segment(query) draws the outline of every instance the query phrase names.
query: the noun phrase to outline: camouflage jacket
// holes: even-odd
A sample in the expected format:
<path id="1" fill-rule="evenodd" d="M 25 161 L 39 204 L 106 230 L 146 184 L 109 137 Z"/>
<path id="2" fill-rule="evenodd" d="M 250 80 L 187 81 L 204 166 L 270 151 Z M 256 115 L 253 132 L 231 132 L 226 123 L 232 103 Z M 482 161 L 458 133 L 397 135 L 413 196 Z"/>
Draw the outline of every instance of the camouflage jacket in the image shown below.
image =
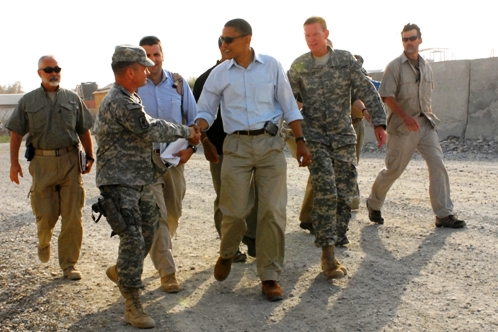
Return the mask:
<path id="1" fill-rule="evenodd" d="M 174 141 L 179 138 L 188 138 L 190 134 L 189 127 L 182 125 L 175 124 L 159 119 L 154 119 L 145 113 L 140 97 L 136 93 L 132 94 L 119 84 L 115 83 L 103 100 L 100 105 L 93 130 L 98 144 L 97 155 L 97 169 L 96 182 L 97 186 L 121 184 L 132 185 L 146 185 L 154 182 L 158 171 L 152 159 L 152 142 L 167 142 Z"/>
<path id="2" fill-rule="evenodd" d="M 293 62 L 288 73 L 290 83 L 295 94 L 299 94 L 303 100 L 302 114 L 304 119 L 302 123 L 303 131 L 308 141 L 322 143 L 336 148 L 356 142 L 356 135 L 351 122 L 351 94 L 354 89 L 356 97 L 363 101 L 370 113 L 375 126 L 386 125 L 386 116 L 384 108 L 379 96 L 374 86 L 362 72 L 360 63 L 355 60 L 351 53 L 341 50 L 334 50 L 329 47 L 330 57 L 325 66 L 319 66 L 310 52 L 302 55 Z"/>

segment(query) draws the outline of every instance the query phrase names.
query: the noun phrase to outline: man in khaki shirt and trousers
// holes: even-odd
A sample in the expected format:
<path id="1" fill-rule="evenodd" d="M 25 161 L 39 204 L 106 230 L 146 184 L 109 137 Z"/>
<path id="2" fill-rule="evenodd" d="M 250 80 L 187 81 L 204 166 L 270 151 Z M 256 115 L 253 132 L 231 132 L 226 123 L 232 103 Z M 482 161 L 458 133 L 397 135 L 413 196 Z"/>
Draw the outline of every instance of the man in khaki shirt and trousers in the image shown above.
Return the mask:
<path id="1" fill-rule="evenodd" d="M 411 159 L 416 149 L 427 163 L 429 174 L 429 192 L 432 208 L 436 216 L 435 227 L 443 227 L 460 228 L 466 225 L 465 221 L 457 219 L 453 213 L 453 205 L 450 195 L 450 187 L 448 174 L 443 162 L 443 154 L 436 129 L 439 119 L 432 113 L 431 102 L 431 95 L 433 87 L 432 69 L 429 64 L 418 54 L 419 46 L 422 42 L 420 28 L 415 24 L 406 24 L 401 33 L 404 50 L 404 54 L 393 60 L 387 67 L 379 91 L 380 95 L 391 111 L 388 117 L 387 124 L 388 137 L 385 163 L 386 167 L 379 173 L 372 187 L 372 191 L 366 203 L 369 213 L 369 220 L 382 225 L 385 221 L 381 215 L 381 209 L 388 191 L 397 178 L 401 175 Z"/>
<path id="2" fill-rule="evenodd" d="M 50 255 L 50 244 L 53 231 L 60 215 L 62 224 L 58 242 L 59 263 L 65 277 L 74 280 L 81 279 L 81 273 L 75 268 L 79 258 L 83 234 L 82 211 L 85 201 L 85 193 L 81 174 L 89 173 L 94 162 L 94 158 L 90 129 L 93 124 L 92 116 L 76 93 L 59 87 L 61 69 L 53 56 L 42 56 L 38 63 L 38 74 L 42 80 L 40 87 L 24 95 L 5 126 L 12 131 L 10 144 L 11 152 L 11 162 L 10 177 L 11 181 L 19 184 L 19 175 L 23 178 L 23 172 L 19 162 L 19 151 L 23 136 L 27 134 L 26 145 L 31 152 L 29 169 L 32 179 L 30 194 L 33 213 L 36 217 L 38 232 L 38 255 L 41 262 L 48 262 Z M 78 144 L 80 140 L 86 155 L 86 170 L 80 170 L 78 155 Z"/>

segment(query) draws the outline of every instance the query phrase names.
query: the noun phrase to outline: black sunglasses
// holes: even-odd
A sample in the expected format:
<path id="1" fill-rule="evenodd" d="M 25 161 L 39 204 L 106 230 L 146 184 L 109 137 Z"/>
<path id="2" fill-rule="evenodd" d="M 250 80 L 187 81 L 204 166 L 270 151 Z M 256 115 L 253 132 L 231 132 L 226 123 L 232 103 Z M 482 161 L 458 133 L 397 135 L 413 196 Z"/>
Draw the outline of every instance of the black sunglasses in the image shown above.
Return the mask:
<path id="1" fill-rule="evenodd" d="M 410 37 L 402 37 L 402 41 L 404 42 L 408 42 L 409 40 L 412 41 L 416 41 L 414 40 L 418 39 L 418 36 L 412 36 Z"/>
<path id="2" fill-rule="evenodd" d="M 60 67 L 56 66 L 57 67 L 46 67 L 42 69 L 39 70 L 43 70 L 45 73 L 49 74 L 53 72 L 58 73 L 60 73 L 62 69 Z"/>
<path id="3" fill-rule="evenodd" d="M 229 36 L 225 37 L 221 36 L 219 38 L 220 43 L 226 42 L 224 43 L 228 44 L 232 43 L 236 38 L 239 38 L 247 36 L 248 35 L 240 35 L 242 36 L 231 37 L 227 37 Z"/>

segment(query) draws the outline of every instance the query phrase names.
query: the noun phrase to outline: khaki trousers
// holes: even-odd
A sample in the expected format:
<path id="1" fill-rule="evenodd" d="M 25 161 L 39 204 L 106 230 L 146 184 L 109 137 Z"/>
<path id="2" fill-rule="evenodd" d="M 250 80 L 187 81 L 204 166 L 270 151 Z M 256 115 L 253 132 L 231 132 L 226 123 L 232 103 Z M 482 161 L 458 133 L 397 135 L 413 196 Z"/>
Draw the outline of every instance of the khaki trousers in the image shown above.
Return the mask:
<path id="1" fill-rule="evenodd" d="M 285 244 L 285 236 L 287 193 L 286 179 L 287 167 L 283 151 L 284 142 L 280 136 L 272 136 L 265 134 L 254 136 L 231 134 L 226 137 L 223 145 L 224 159 L 221 171 L 221 191 L 220 204 L 223 215 L 223 222 L 221 228 L 222 237 L 220 247 L 220 256 L 226 259 L 234 256 L 239 248 L 239 244 L 247 230 L 246 219 L 253 207 L 247 203 L 251 200 L 251 180 L 253 177 L 258 196 L 258 206 L 256 240 L 257 262 L 257 271 L 261 280 L 277 280 L 283 268 Z"/>
<path id="2" fill-rule="evenodd" d="M 210 162 L 210 171 L 212 176 L 213 186 L 215 190 L 216 196 L 214 203 L 214 216 L 215 226 L 217 231 L 221 239 L 221 226 L 223 219 L 223 213 L 221 212 L 220 203 L 221 179 L 221 170 L 223 162 L 223 155 L 219 155 L 219 162 L 217 163 Z M 248 203 L 249 205 L 253 206 L 250 213 L 246 218 L 247 230 L 245 236 L 252 239 L 256 239 L 257 215 L 257 193 L 254 189 L 254 183 L 251 184 L 252 192 L 250 195 L 251 198 Z"/>
<path id="3" fill-rule="evenodd" d="M 403 172 L 414 154 L 416 149 L 426 162 L 429 173 L 429 194 L 433 211 L 437 217 L 442 218 L 453 214 L 453 205 L 450 195 L 450 187 L 448 174 L 443 162 L 443 153 L 439 142 L 439 138 L 436 131 L 424 115 L 417 118 L 420 126 L 419 131 L 406 134 L 395 135 L 389 134 L 387 141 L 385 164 L 387 166 L 381 170 L 373 184 L 371 193 L 368 199 L 369 206 L 375 210 L 381 210 L 387 194 L 392 185 Z"/>
<path id="4" fill-rule="evenodd" d="M 55 225 L 61 215 L 61 230 L 58 240 L 58 248 L 59 264 L 62 270 L 75 265 L 78 261 L 82 243 L 83 232 L 82 221 L 82 211 L 85 201 L 85 194 L 82 177 L 79 169 L 78 158 L 78 148 L 59 156 L 43 156 L 35 155 L 29 166 L 29 171 L 32 177 L 32 185 L 30 191 L 31 202 L 33 213 L 36 217 L 38 232 L 38 246 L 42 248 L 50 245 L 51 239 Z"/>
<path id="5" fill-rule="evenodd" d="M 159 272 L 160 276 L 163 277 L 169 274 L 176 272 L 176 268 L 172 254 L 172 245 L 171 238 L 175 235 L 178 225 L 178 221 L 182 214 L 182 203 L 186 190 L 186 182 L 184 176 L 184 165 L 180 165 L 175 167 L 171 167 L 168 172 L 161 176 L 151 187 L 160 211 L 160 215 L 159 226 L 155 234 L 152 246 L 150 252 L 150 256 L 154 265 Z"/>

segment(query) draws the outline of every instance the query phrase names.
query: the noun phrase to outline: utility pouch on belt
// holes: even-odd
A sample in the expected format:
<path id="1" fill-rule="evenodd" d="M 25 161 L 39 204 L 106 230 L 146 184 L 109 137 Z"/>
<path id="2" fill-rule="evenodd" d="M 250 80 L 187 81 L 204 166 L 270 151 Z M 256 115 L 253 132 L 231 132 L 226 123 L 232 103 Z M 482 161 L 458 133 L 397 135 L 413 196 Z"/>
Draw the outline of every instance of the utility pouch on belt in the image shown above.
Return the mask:
<path id="1" fill-rule="evenodd" d="M 279 129 L 277 125 L 270 121 L 267 121 L 265 124 L 264 129 L 266 132 L 275 137 L 278 132 L 278 128 Z"/>
<path id="2" fill-rule="evenodd" d="M 112 231 L 111 237 L 116 234 L 120 235 L 119 234 L 124 231 L 128 228 L 128 226 L 120 212 L 117 209 L 112 199 L 110 197 L 106 198 L 99 198 L 97 203 L 92 204 L 92 211 L 100 214 L 96 219 L 92 212 L 92 219 L 97 223 L 100 219 L 102 215 L 104 215 L 113 232 Z"/>
<path id="3" fill-rule="evenodd" d="M 25 158 L 28 160 L 26 161 L 31 161 L 33 158 L 35 154 L 35 150 L 33 146 L 30 143 L 30 145 L 26 147 L 25 156 Z"/>

